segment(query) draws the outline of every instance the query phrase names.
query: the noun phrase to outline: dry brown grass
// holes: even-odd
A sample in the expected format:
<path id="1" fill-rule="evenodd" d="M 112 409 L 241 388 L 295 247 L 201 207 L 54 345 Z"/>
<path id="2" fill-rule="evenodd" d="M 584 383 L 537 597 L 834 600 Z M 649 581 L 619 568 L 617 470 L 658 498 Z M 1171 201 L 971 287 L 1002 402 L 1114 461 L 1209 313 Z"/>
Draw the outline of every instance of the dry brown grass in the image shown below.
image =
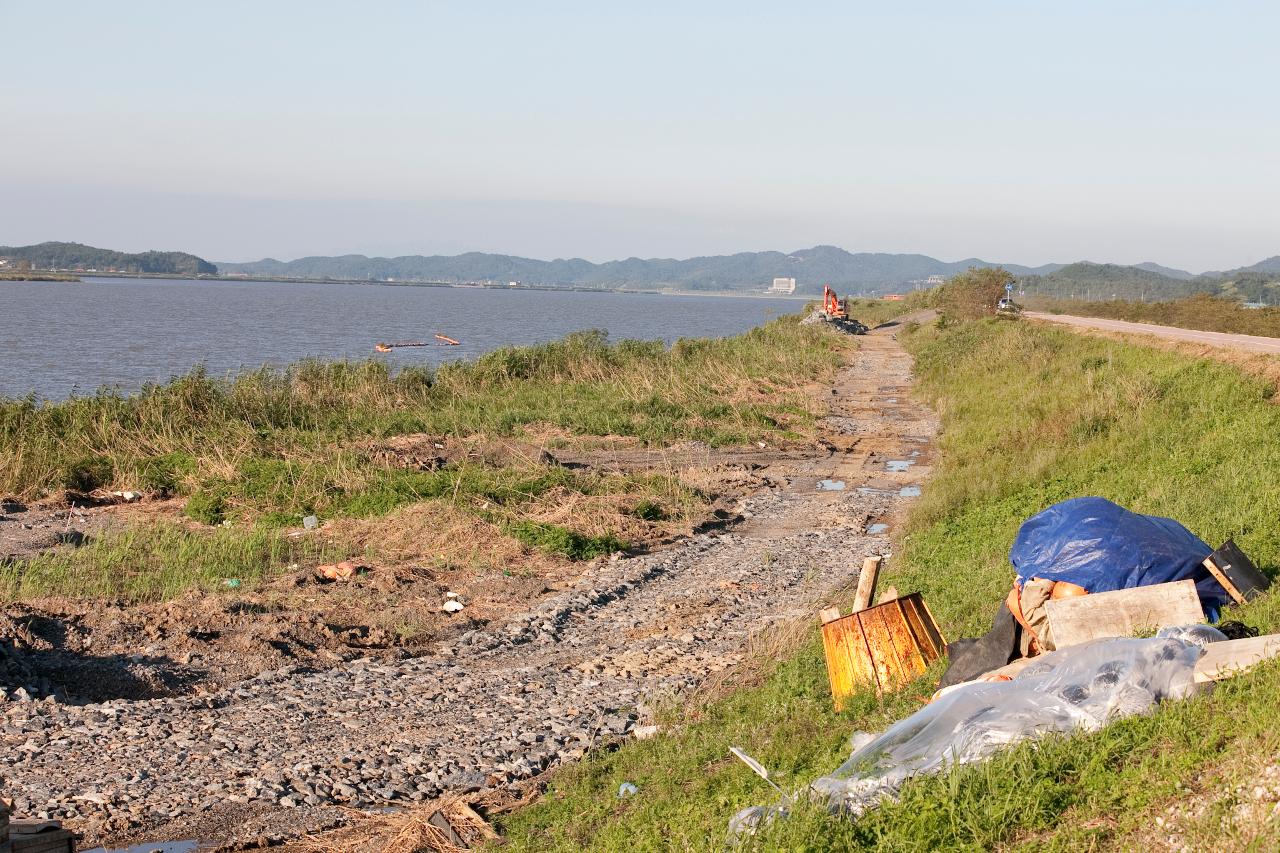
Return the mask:
<path id="1" fill-rule="evenodd" d="M 484 842 L 498 838 L 496 834 L 481 817 L 472 810 L 460 796 L 450 795 L 420 806 L 401 811 L 384 813 L 351 811 L 352 822 L 344 827 L 306 837 L 280 848 L 283 853 L 458 853 L 479 847 Z M 439 810 L 468 846 L 460 846 L 452 841 L 449 835 L 429 820 Z"/>
<path id="2" fill-rule="evenodd" d="M 536 552 L 502 531 L 497 525 L 479 518 L 475 514 L 443 502 L 425 502 L 407 506 L 375 519 L 336 519 L 325 527 L 326 533 L 335 539 L 352 542 L 383 567 L 391 569 L 426 566 L 444 569 L 463 566 L 475 569 L 500 569 L 519 564 L 523 571 L 537 573 L 563 563 L 561 559 Z"/>

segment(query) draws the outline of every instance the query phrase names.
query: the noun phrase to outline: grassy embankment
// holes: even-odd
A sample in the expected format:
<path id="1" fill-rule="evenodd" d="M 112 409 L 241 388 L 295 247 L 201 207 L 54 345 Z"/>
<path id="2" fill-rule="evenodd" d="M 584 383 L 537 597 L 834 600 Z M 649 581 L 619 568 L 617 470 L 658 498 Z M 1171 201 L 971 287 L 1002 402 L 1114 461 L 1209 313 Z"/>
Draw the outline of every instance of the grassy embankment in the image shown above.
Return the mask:
<path id="1" fill-rule="evenodd" d="M 381 363 L 299 363 L 282 372 L 262 370 L 221 382 L 198 371 L 130 397 L 106 391 L 90 397 L 45 405 L 33 400 L 0 400 L 0 493 L 30 499 L 63 491 L 126 490 L 185 497 L 186 522 L 162 521 L 107 533 L 85 547 L 11 564 L 0 570 L 0 598 L 28 597 L 56 593 L 158 598 L 230 577 L 252 580 L 292 562 L 348 556 L 353 545 L 285 535 L 309 513 L 324 519 L 371 519 L 426 506 L 415 517 L 425 533 L 469 523 L 484 537 L 506 538 L 533 552 L 583 560 L 622 547 L 629 532 L 694 520 L 706 505 L 706 497 L 668 473 L 623 475 L 573 471 L 513 453 L 468 454 L 434 470 L 399 465 L 384 452 L 387 437 L 426 433 L 453 444 L 508 439 L 529 445 L 572 444 L 596 435 L 655 446 L 693 439 L 715 446 L 795 439 L 811 430 L 817 405 L 800 389 L 838 366 L 850 339 L 786 319 L 722 340 L 684 340 L 667 349 L 659 342 L 623 341 L 610 346 L 598 333 L 581 333 L 541 346 L 499 349 L 472 362 L 390 373 Z M 439 559 L 469 559 L 466 549 Z"/>
<path id="2" fill-rule="evenodd" d="M 861 322 L 872 329 L 883 323 L 891 321 L 906 314 L 929 307 L 936 296 L 936 290 L 910 291 L 903 300 L 864 299 L 849 297 L 844 300 L 848 316 Z"/>
<path id="3" fill-rule="evenodd" d="M 1057 314 L 1097 317 L 1209 331 L 1273 337 L 1280 337 L 1280 306 L 1246 310 L 1238 301 L 1202 295 L 1173 301 L 1148 303 L 1123 300 L 1095 301 L 1071 300 L 1034 300 L 1031 305 L 1032 309 Z"/>
<path id="4" fill-rule="evenodd" d="M 1012 579 L 1006 552 L 1021 521 L 1052 502 L 1078 495 L 1100 494 L 1137 510 L 1176 517 L 1215 545 L 1232 534 L 1261 566 L 1273 571 L 1280 561 L 1280 481 L 1280 412 L 1273 387 L 1223 364 L 1023 323 L 990 320 L 910 332 L 923 392 L 943 417 L 942 456 L 881 583 L 922 592 L 950 638 L 983 632 Z M 1277 827 L 1236 811 L 1254 794 L 1248 781 L 1280 748 L 1273 712 L 1280 700 L 1280 667 L 1272 665 L 1222 684 L 1213 695 L 1167 706 L 1151 716 L 1121 721 L 1095 734 L 1020 746 L 988 763 L 909 783 L 901 799 L 850 822 L 811 806 L 763 831 L 752 843 L 765 850 L 1149 849 L 1185 843 L 1192 849 L 1274 849 Z M 769 789 L 729 756 L 728 746 L 740 745 L 775 771 L 784 787 L 796 787 L 835 768 L 848 754 L 848 737 L 857 730 L 875 731 L 915 710 L 934 682 L 928 678 L 882 701 L 864 694 L 842 715 L 832 712 L 820 644 L 811 624 L 803 643 L 772 661 L 760 659 L 735 692 L 669 710 L 662 721 L 671 733 L 594 756 L 560 773 L 541 802 L 503 821 L 510 849 L 717 849 L 723 845 L 727 818 L 746 805 L 774 802 Z M 1227 614 L 1268 631 L 1280 631 L 1280 595 L 1275 593 Z M 1165 809 L 1199 800 L 1189 816 L 1171 816 Z M 636 783 L 639 794 L 619 801 L 618 784 Z"/>

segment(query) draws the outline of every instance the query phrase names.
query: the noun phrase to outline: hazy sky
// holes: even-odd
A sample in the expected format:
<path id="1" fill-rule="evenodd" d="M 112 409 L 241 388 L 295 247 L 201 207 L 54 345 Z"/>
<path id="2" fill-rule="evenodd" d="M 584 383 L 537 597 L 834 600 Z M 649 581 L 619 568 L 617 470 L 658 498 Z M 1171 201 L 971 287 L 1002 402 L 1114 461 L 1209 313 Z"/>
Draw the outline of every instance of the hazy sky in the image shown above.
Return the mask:
<path id="1" fill-rule="evenodd" d="M 1280 252 L 1280 4 L 1228 2 L 905 2 L 901 3 L 595 2 L 76 2 L 0 0 L 0 245 L 69 239 L 128 250 L 183 248 L 215 261 L 354 252 L 384 254 L 495 251 L 542 257 L 684 256 L 832 243 L 854 251 L 922 252 L 950 260 L 971 256 L 1010 262 L 1153 260 L 1198 271 L 1247 264 Z"/>

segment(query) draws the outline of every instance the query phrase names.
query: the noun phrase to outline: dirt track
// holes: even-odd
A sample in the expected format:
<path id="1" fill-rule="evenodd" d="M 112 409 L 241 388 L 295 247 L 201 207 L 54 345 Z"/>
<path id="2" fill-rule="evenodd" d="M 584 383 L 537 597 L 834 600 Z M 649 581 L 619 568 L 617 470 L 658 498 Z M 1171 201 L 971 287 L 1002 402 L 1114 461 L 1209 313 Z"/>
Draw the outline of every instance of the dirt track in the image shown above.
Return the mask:
<path id="1" fill-rule="evenodd" d="M 430 799 L 444 792 L 512 788 L 608 739 L 626 736 L 646 719 L 653 698 L 678 694 L 741 661 L 749 638 L 772 625 L 808 619 L 854 581 L 863 555 L 888 551 L 888 533 L 928 472 L 934 416 L 908 398 L 910 360 L 895 339 L 892 327 L 861 338 L 862 348 L 824 395 L 832 402 L 822 445 L 809 454 L 782 454 L 761 469 L 763 488 L 743 502 L 740 522 L 721 533 L 703 533 L 652 554 L 607 561 L 507 621 L 441 644 L 434 654 L 407 660 L 359 660 L 322 670 L 287 666 L 208 694 L 73 706 L 50 700 L 9 702 L 3 711 L 2 777 L 21 814 L 62 818 L 92 843 L 193 838 L 222 842 L 259 838 L 278 840 L 343 821 L 341 806 L 371 809 Z"/>
<path id="2" fill-rule="evenodd" d="M 1081 328 L 1113 332 L 1149 335 L 1167 340 L 1201 344 L 1253 353 L 1280 354 L 1280 338 L 1213 332 L 1150 324 L 1100 318 L 1059 315 L 1028 311 L 1025 316 L 1031 319 Z"/>

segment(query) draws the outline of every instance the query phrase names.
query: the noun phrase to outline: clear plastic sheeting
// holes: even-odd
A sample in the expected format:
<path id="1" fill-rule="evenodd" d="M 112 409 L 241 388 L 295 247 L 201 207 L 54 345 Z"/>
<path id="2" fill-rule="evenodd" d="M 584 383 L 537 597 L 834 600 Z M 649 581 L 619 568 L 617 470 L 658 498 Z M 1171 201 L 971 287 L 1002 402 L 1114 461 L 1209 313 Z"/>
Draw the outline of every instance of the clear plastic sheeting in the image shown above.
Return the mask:
<path id="1" fill-rule="evenodd" d="M 1171 638 L 1183 640 L 1197 645 L 1204 648 L 1210 643 L 1224 641 L 1230 639 L 1216 627 L 1206 624 L 1189 624 L 1191 625 L 1173 626 L 1160 629 L 1155 636 L 1159 638 Z"/>
<path id="2" fill-rule="evenodd" d="M 858 815 L 895 793 L 909 777 L 939 772 L 950 765 L 980 762 L 1004 747 L 1047 734 L 1097 730 L 1113 720 L 1146 712 L 1162 700 L 1186 698 L 1194 688 L 1194 665 L 1204 652 L 1199 642 L 1207 639 L 1206 626 L 1185 626 L 1181 629 L 1189 639 L 1169 636 L 1144 639 L 1117 638 L 1097 640 L 1044 655 L 1009 682 L 974 682 L 959 686 L 877 736 L 855 735 L 853 755 L 831 774 L 813 782 L 809 790 L 836 811 Z M 729 826 L 739 834 L 776 817 L 780 810 L 755 807 L 737 813 Z"/>

